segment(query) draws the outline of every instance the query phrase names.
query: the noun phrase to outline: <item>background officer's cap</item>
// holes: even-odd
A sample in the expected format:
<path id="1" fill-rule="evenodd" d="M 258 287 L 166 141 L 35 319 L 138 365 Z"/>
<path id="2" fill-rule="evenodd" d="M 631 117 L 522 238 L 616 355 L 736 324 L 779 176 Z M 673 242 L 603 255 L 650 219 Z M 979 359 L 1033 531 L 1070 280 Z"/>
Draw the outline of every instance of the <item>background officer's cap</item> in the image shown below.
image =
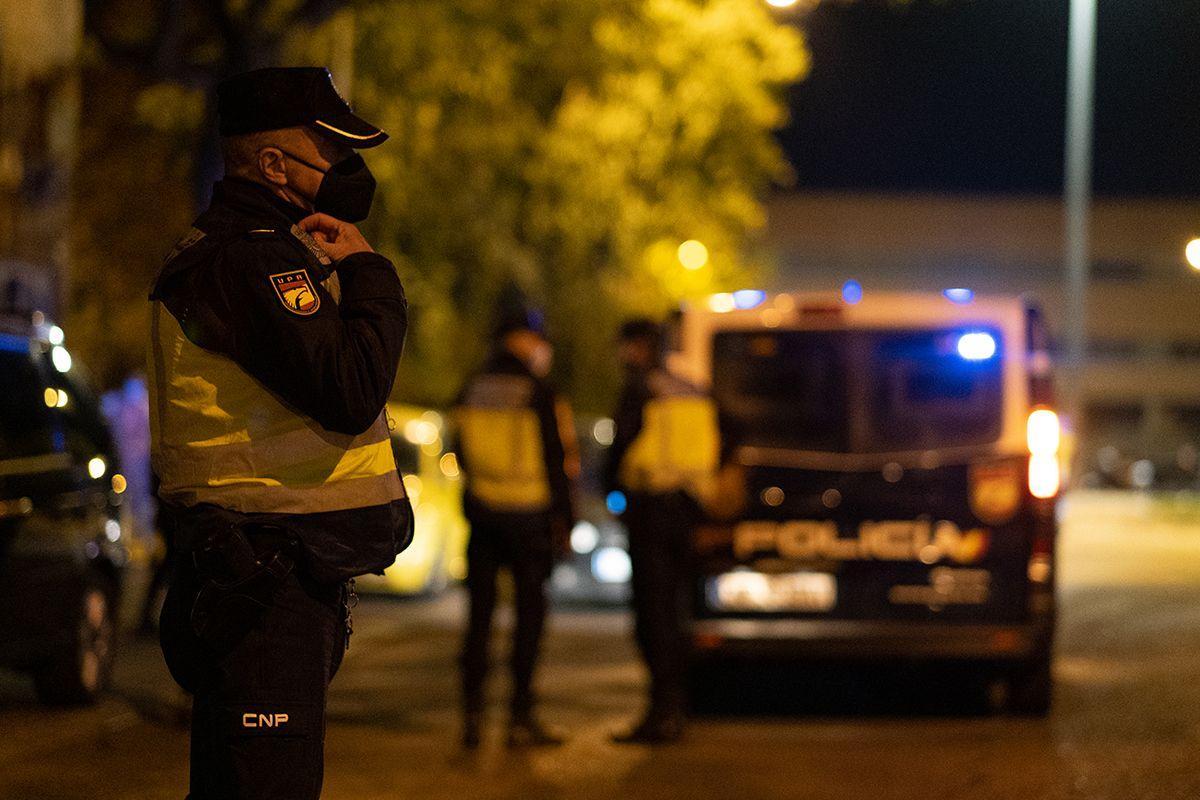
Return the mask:
<path id="1" fill-rule="evenodd" d="M 529 331 L 544 337 L 546 334 L 544 313 L 533 305 L 519 288 L 510 284 L 503 289 L 498 297 L 493 329 L 494 336 L 500 337 L 515 331 Z"/>
<path id="2" fill-rule="evenodd" d="M 631 318 L 620 326 L 618 341 L 647 340 L 655 344 L 659 343 L 663 336 L 663 326 L 653 320 L 643 317 Z"/>
<path id="3" fill-rule="evenodd" d="M 355 149 L 369 148 L 381 144 L 388 138 L 386 133 L 355 115 L 335 87 L 328 69 L 321 67 L 262 68 L 233 76 L 221 82 L 217 88 L 218 97 L 219 131 L 223 137 L 307 125 L 326 137 Z"/>

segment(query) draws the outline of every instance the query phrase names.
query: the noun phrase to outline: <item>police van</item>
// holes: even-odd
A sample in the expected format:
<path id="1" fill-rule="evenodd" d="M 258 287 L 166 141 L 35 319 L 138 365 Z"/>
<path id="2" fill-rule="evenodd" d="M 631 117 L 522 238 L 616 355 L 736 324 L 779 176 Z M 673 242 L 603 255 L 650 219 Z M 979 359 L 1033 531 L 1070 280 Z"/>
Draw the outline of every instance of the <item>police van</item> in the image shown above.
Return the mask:
<path id="1" fill-rule="evenodd" d="M 1038 715 L 1048 712 L 1051 695 L 1051 656 L 1055 619 L 1055 501 L 1060 489 L 1059 422 L 1053 402 L 1047 339 L 1037 310 L 1016 297 L 977 297 L 965 289 L 938 294 L 866 294 L 850 283 L 841 295 L 767 295 L 756 291 L 713 296 L 707 306 L 683 311 L 671 360 L 674 369 L 711 389 L 734 445 L 721 494 L 733 502 L 724 521 L 703 524 L 694 537 L 692 692 L 728 691 L 716 667 L 763 658 L 978 662 L 1003 679 L 1010 711 Z"/>

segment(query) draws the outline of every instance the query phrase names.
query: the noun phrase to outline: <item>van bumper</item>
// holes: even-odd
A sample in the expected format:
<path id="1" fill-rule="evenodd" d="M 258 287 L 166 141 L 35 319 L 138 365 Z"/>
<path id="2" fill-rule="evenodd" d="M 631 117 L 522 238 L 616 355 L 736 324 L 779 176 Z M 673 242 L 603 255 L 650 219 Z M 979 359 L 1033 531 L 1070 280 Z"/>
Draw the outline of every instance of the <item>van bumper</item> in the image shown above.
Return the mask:
<path id="1" fill-rule="evenodd" d="M 1054 623 L 1052 618 L 1021 624 L 934 623 L 925 622 L 785 619 L 706 618 L 693 621 L 690 627 L 693 658 L 779 658 L 857 660 L 871 661 L 896 659 L 935 660 L 1022 660 L 1045 654 L 1051 647 Z"/>

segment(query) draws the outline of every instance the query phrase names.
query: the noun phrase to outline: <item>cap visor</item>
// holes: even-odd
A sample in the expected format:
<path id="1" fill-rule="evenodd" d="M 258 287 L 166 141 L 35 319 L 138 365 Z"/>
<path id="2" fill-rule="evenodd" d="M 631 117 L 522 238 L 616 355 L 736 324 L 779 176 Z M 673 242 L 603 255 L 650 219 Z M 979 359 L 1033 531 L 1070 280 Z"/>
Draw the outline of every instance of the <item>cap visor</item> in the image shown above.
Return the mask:
<path id="1" fill-rule="evenodd" d="M 312 120 L 312 127 L 322 134 L 340 143 L 355 149 L 371 148 L 381 144 L 388 139 L 388 134 L 351 113 L 347 113 L 323 119 Z"/>

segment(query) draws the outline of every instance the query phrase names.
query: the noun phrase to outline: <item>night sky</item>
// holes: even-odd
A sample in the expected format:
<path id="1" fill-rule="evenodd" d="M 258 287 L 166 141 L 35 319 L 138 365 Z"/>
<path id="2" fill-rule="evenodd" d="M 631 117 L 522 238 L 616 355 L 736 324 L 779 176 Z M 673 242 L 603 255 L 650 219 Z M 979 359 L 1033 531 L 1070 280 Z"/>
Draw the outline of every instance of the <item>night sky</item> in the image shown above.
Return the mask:
<path id="1" fill-rule="evenodd" d="M 780 136 L 796 169 L 800 188 L 1052 194 L 1061 191 L 1068 11 L 1068 0 L 915 0 L 910 8 L 895 10 L 870 0 L 849 4 L 828 1 L 801 21 L 814 57 L 811 75 L 792 90 L 793 121 Z M 1100 0 L 1094 186 L 1098 195 L 1200 197 L 1200 0 Z"/>

